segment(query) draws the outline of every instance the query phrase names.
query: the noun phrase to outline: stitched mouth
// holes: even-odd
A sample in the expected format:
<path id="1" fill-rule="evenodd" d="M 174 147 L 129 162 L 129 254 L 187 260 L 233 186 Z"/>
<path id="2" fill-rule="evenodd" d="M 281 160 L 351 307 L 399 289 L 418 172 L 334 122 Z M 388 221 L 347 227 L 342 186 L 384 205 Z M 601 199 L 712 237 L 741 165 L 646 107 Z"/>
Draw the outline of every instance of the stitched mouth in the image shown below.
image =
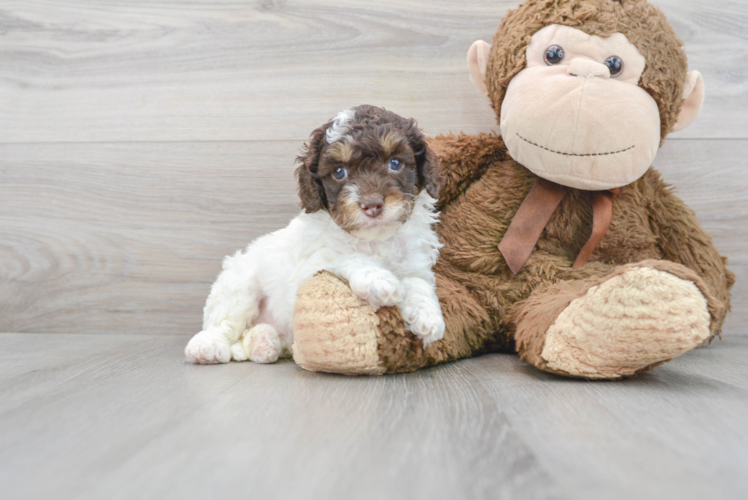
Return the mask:
<path id="1" fill-rule="evenodd" d="M 582 157 L 601 156 L 612 155 L 622 153 L 630 150 L 635 148 L 635 145 L 616 151 L 597 153 L 590 153 L 584 154 L 570 153 L 558 151 L 549 148 L 536 143 L 529 140 L 517 133 L 516 135 L 521 139 L 526 142 L 532 145 L 550 152 L 566 156 L 577 157 Z"/>

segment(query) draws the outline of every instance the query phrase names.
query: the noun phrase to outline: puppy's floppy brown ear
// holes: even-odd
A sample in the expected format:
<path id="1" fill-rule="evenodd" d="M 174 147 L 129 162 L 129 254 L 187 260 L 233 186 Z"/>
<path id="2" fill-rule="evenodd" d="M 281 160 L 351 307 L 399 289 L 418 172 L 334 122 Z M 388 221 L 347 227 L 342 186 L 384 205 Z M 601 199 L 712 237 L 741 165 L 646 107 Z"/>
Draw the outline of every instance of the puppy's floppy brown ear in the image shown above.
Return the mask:
<path id="1" fill-rule="evenodd" d="M 406 134 L 411 147 L 414 153 L 416 162 L 418 184 L 421 188 L 426 190 L 429 195 L 438 199 L 439 192 L 442 184 L 442 177 L 440 171 L 439 159 L 435 153 L 429 146 L 425 136 L 417 126 L 417 122 L 413 119 L 409 119 L 406 128 Z"/>
<path id="2" fill-rule="evenodd" d="M 429 195 L 436 199 L 438 199 L 443 181 L 441 173 L 439 160 L 435 152 L 429 147 L 427 142 L 424 141 L 426 145 L 426 151 L 423 163 L 419 171 L 419 182 L 421 181 L 421 177 L 423 177 L 422 185 Z"/>
<path id="3" fill-rule="evenodd" d="M 326 132 L 330 125 L 329 122 L 312 132 L 310 139 L 304 146 L 300 155 L 296 160 L 300 165 L 295 172 L 298 183 L 298 191 L 300 199 L 300 206 L 307 213 L 312 213 L 327 208 L 327 202 L 323 185 L 318 175 L 319 160 L 325 145 L 326 136 Z"/>

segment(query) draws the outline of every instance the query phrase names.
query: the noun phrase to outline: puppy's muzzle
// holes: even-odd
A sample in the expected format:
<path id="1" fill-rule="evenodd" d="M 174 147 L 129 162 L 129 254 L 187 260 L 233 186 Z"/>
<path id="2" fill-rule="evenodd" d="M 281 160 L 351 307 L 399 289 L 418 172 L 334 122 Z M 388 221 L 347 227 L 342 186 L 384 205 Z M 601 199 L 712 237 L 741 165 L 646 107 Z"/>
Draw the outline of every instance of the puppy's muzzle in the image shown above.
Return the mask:
<path id="1" fill-rule="evenodd" d="M 378 197 L 370 197 L 363 199 L 359 202 L 361 209 L 366 216 L 373 219 L 379 217 L 383 211 L 384 207 L 384 199 L 380 196 Z"/>

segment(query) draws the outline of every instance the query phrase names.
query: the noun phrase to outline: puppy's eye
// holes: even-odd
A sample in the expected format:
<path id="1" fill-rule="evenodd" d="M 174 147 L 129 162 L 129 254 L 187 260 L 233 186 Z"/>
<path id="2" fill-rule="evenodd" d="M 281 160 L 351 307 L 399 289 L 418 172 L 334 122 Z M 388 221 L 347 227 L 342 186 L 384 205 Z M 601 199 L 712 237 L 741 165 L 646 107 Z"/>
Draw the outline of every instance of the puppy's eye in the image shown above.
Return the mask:
<path id="1" fill-rule="evenodd" d="M 547 65 L 558 65 L 563 61 L 565 57 L 565 53 L 564 49 L 560 46 L 556 45 L 552 45 L 546 49 L 544 59 Z"/>
<path id="2" fill-rule="evenodd" d="M 338 167 L 332 174 L 334 178 L 338 180 L 342 180 L 346 178 L 348 174 L 347 170 L 343 167 Z"/>
<path id="3" fill-rule="evenodd" d="M 392 171 L 396 172 L 401 170 L 402 168 L 402 162 L 399 160 L 395 159 L 391 159 L 389 163 L 389 169 Z"/>
<path id="4" fill-rule="evenodd" d="M 618 56 L 612 56 L 605 60 L 605 65 L 609 68 L 611 76 L 614 78 L 620 75 L 623 70 L 623 60 Z"/>

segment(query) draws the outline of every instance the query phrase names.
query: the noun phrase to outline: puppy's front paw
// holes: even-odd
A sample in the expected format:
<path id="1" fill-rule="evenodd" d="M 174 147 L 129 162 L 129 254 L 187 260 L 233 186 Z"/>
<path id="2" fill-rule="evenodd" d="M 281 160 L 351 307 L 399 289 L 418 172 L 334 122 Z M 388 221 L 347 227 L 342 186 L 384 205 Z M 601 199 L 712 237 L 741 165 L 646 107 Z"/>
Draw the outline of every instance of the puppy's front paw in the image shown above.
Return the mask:
<path id="1" fill-rule="evenodd" d="M 385 306 L 395 305 L 401 302 L 406 294 L 403 285 L 391 272 L 381 268 L 373 267 L 368 267 L 360 269 L 352 274 L 350 281 L 351 290 L 358 296 L 370 303 L 373 307 L 378 308 Z"/>
<path id="2" fill-rule="evenodd" d="M 229 362 L 231 358 L 231 354 L 229 342 L 222 334 L 207 330 L 194 335 L 185 348 L 185 354 L 188 360 L 197 364 L 208 364 L 225 363 Z"/>
<path id="3" fill-rule="evenodd" d="M 401 313 L 408 329 L 423 341 L 424 347 L 428 347 L 430 344 L 443 338 L 445 331 L 445 324 L 440 310 L 434 311 L 427 308 L 417 307 L 411 304 L 406 306 L 401 309 Z"/>

